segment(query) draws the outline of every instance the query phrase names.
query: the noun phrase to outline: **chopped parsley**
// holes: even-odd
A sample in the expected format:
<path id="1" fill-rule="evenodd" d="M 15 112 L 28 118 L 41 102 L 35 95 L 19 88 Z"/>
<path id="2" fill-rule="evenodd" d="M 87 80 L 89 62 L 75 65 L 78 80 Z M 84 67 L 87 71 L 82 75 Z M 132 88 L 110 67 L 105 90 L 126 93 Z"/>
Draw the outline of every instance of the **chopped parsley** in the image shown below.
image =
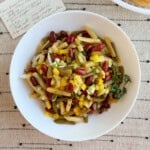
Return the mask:
<path id="1" fill-rule="evenodd" d="M 123 80 L 125 85 L 126 84 L 129 82 L 131 82 L 131 80 L 130 76 L 129 76 L 125 74 Z"/>
<path id="2" fill-rule="evenodd" d="M 119 99 L 127 92 L 127 90 L 125 86 L 128 82 L 131 82 L 131 78 L 127 75 L 125 74 L 124 76 L 124 73 L 123 68 L 119 69 L 119 67 L 115 65 L 114 64 L 112 69 L 113 73 L 112 80 L 113 82 L 110 90 L 114 98 Z"/>

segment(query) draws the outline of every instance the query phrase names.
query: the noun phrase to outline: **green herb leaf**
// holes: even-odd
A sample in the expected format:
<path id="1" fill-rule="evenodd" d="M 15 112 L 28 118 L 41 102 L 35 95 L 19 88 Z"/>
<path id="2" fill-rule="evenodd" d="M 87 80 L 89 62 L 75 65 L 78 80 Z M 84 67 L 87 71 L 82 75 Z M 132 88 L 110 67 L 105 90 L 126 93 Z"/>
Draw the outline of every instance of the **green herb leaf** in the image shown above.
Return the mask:
<path id="1" fill-rule="evenodd" d="M 127 92 L 127 89 L 125 87 L 121 88 L 118 86 L 120 85 L 118 85 L 115 83 L 114 83 L 111 88 L 111 92 L 112 92 L 114 98 L 119 99 Z"/>
<path id="2" fill-rule="evenodd" d="M 122 75 L 120 71 L 119 70 L 118 66 L 114 65 L 112 67 L 113 74 L 112 79 L 114 83 L 120 84 L 122 81 Z"/>
<path id="3" fill-rule="evenodd" d="M 128 84 L 126 83 L 131 82 L 131 80 L 130 76 L 129 76 L 125 74 L 124 77 L 123 82 L 124 80 L 124 84 Z"/>

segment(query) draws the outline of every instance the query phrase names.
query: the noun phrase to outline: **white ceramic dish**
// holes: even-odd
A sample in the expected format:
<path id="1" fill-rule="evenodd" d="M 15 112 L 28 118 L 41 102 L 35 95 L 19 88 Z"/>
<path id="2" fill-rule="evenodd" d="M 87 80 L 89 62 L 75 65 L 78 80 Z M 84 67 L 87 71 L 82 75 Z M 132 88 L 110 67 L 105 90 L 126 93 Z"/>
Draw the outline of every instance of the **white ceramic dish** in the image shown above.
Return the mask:
<path id="1" fill-rule="evenodd" d="M 13 56 L 10 68 L 10 84 L 13 97 L 16 104 L 18 108 L 22 114 L 28 121 L 34 127 L 43 133 L 49 136 L 60 139 L 64 140 L 73 141 L 78 141 L 87 140 L 91 139 L 96 138 L 110 131 L 118 125 L 128 114 L 131 110 L 135 102 L 137 94 L 139 89 L 140 81 L 140 67 L 136 51 L 133 45 L 130 40 L 124 32 L 112 22 L 102 16 L 90 12 L 80 11 L 66 11 L 64 12 L 55 14 L 48 17 L 38 23 L 31 28 L 23 37 L 16 48 L 15 52 Z M 107 35 L 113 40 L 115 44 L 124 66 L 127 74 L 131 75 L 132 82 L 128 88 L 128 92 L 117 104 L 113 104 L 111 108 L 106 112 L 101 115 L 93 115 L 89 117 L 89 123 L 80 123 L 76 125 L 59 125 L 54 123 L 51 119 L 44 116 L 42 107 L 40 103 L 36 100 L 29 98 L 29 88 L 21 78 L 20 80 L 20 75 L 22 75 L 27 64 L 34 54 L 37 46 L 41 39 L 48 33 L 52 30 L 56 31 L 64 30 L 68 30 L 72 31 L 81 29 L 85 25 L 89 25 L 98 35 L 103 36 Z"/>
<path id="2" fill-rule="evenodd" d="M 142 7 L 138 6 L 140 7 L 136 6 L 135 6 L 126 2 L 122 0 L 111 0 L 114 2 L 123 7 L 132 11 L 147 15 L 150 15 L 150 8 L 146 8 Z"/>

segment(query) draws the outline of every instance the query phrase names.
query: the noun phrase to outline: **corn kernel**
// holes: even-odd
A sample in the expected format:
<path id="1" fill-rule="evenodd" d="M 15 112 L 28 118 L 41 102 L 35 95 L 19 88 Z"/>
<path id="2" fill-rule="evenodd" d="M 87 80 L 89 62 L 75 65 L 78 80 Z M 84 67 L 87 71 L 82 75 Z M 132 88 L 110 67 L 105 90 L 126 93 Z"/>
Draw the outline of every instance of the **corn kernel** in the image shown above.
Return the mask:
<path id="1" fill-rule="evenodd" d="M 79 75 L 75 75 L 74 78 L 75 81 L 82 82 L 82 80 L 80 76 Z"/>
<path id="2" fill-rule="evenodd" d="M 80 115 L 80 108 L 79 107 L 75 107 L 73 110 L 74 114 L 75 112 L 75 115 L 79 116 L 77 115 Z"/>
<path id="3" fill-rule="evenodd" d="M 61 55 L 64 54 L 68 54 L 68 50 L 66 49 L 60 49 L 56 52 Z"/>
<path id="4" fill-rule="evenodd" d="M 59 70 L 56 68 L 53 69 L 53 74 L 57 76 L 60 74 Z"/>
<path id="5" fill-rule="evenodd" d="M 99 57 L 100 59 L 99 55 L 95 54 L 91 56 L 90 59 L 90 60 L 95 62 L 99 62 Z"/>
<path id="6" fill-rule="evenodd" d="M 103 93 L 104 91 L 104 86 L 102 78 L 99 77 L 97 84 L 98 92 L 99 95 Z"/>
<path id="7" fill-rule="evenodd" d="M 83 83 L 82 79 L 79 75 L 75 75 L 73 79 L 74 85 L 79 86 Z"/>
<path id="8" fill-rule="evenodd" d="M 85 97 L 86 96 L 82 95 L 79 100 L 82 101 L 83 101 Z"/>
<path id="9" fill-rule="evenodd" d="M 100 93 L 101 92 L 104 90 L 104 85 L 102 84 L 98 86 L 100 88 L 98 89 Z"/>
<path id="10" fill-rule="evenodd" d="M 86 84 L 84 82 L 81 86 L 81 89 L 84 90 L 86 89 Z"/>
<path id="11" fill-rule="evenodd" d="M 82 108 L 84 105 L 84 101 L 79 101 L 79 106 Z"/>
<path id="12" fill-rule="evenodd" d="M 98 80 L 98 85 L 103 84 L 103 81 L 100 77 Z"/>
<path id="13" fill-rule="evenodd" d="M 67 84 L 67 82 L 65 78 L 61 78 L 60 83 L 60 87 L 65 87 Z"/>
<path id="14" fill-rule="evenodd" d="M 49 101 L 47 99 L 45 102 L 46 107 L 49 109 L 51 108 L 51 105 Z"/>

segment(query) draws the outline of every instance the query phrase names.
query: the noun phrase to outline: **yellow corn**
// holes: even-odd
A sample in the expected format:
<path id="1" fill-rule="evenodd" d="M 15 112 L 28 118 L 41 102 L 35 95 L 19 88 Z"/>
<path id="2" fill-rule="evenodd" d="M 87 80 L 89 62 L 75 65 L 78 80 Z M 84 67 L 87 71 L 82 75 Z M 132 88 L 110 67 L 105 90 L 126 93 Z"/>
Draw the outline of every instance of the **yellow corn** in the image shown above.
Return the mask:
<path id="1" fill-rule="evenodd" d="M 99 93 L 103 92 L 104 88 L 104 85 L 102 84 L 98 86 L 99 90 L 98 88 L 98 92 L 101 92 Z"/>
<path id="2" fill-rule="evenodd" d="M 84 95 L 80 95 L 82 96 L 78 99 L 81 101 L 83 101 L 85 97 Z"/>
<path id="3" fill-rule="evenodd" d="M 86 89 L 86 84 L 84 83 L 82 84 L 81 85 L 81 89 L 84 90 Z"/>
<path id="4" fill-rule="evenodd" d="M 103 80 L 100 78 L 99 77 L 97 85 L 98 84 L 99 85 L 103 84 Z"/>
<path id="5" fill-rule="evenodd" d="M 61 78 L 60 83 L 60 87 L 65 87 L 67 84 L 67 82 L 65 78 Z"/>
<path id="6" fill-rule="evenodd" d="M 59 76 L 60 73 L 58 69 L 56 68 L 53 69 L 53 74 L 57 76 Z"/>
<path id="7" fill-rule="evenodd" d="M 102 93 L 104 90 L 104 86 L 102 78 L 99 78 L 97 83 L 98 87 L 98 94 Z"/>
<path id="8" fill-rule="evenodd" d="M 83 84 L 82 78 L 78 75 L 75 75 L 73 79 L 73 81 L 76 86 L 81 86 L 79 85 Z"/>
<path id="9" fill-rule="evenodd" d="M 85 96 L 83 95 L 82 95 L 79 100 L 79 106 L 82 108 L 84 105 L 85 104 L 84 101 Z"/>
<path id="10" fill-rule="evenodd" d="M 60 49 L 56 52 L 61 55 L 64 54 L 68 54 L 68 49 Z"/>
<path id="11" fill-rule="evenodd" d="M 85 103 L 84 100 L 83 101 L 79 101 L 79 106 L 82 108 L 83 107 Z"/>
<path id="12" fill-rule="evenodd" d="M 77 115 L 80 115 L 80 108 L 79 107 L 75 107 L 73 110 L 74 114 L 75 112 L 75 115 L 79 116 Z"/>
<path id="13" fill-rule="evenodd" d="M 90 60 L 95 62 L 99 62 L 100 58 L 101 57 L 97 54 L 95 54 L 91 56 L 90 59 Z"/>

